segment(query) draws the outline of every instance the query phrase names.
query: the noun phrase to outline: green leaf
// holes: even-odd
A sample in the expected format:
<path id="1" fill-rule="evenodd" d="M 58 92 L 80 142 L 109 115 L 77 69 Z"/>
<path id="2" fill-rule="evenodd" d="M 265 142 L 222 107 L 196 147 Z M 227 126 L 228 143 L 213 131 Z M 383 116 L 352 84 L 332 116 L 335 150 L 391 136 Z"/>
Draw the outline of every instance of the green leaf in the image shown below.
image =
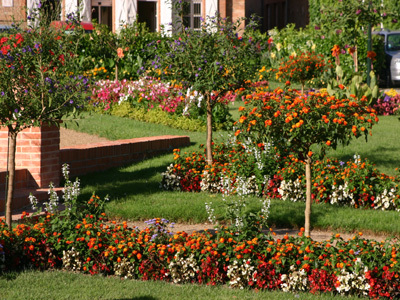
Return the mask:
<path id="1" fill-rule="evenodd" d="M 336 65 L 336 74 L 341 78 L 343 77 L 344 73 L 342 68 L 340 68 L 342 67 L 338 65 L 337 67 Z"/>

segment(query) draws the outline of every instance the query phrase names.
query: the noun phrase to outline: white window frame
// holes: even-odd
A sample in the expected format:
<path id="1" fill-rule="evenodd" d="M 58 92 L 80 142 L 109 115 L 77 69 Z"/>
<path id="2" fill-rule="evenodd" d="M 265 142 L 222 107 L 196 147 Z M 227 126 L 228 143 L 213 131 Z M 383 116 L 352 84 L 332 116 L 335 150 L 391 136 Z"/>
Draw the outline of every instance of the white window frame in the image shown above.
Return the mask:
<path id="1" fill-rule="evenodd" d="M 202 4 L 203 6 L 202 0 L 185 0 L 190 4 L 189 9 L 189 14 L 183 16 L 184 18 L 188 18 L 189 20 L 189 27 L 195 30 L 200 30 L 201 28 L 202 8 Z M 195 14 L 195 8 L 197 8 L 198 6 L 198 10 Z M 197 22 L 198 19 L 198 24 Z"/>

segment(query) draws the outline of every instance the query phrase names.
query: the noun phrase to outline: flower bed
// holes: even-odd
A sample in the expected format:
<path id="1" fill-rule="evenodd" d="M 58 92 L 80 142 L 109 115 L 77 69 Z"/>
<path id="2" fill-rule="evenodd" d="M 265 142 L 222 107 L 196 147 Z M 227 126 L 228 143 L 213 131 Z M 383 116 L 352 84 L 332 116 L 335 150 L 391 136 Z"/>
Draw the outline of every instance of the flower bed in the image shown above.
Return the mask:
<path id="1" fill-rule="evenodd" d="M 139 120 L 152 121 L 152 116 L 147 118 L 142 115 L 154 112 L 163 112 L 154 117 L 159 120 L 164 118 L 173 119 L 181 119 L 177 123 L 187 122 L 195 124 L 190 126 L 190 128 L 196 127 L 201 130 L 206 125 L 206 106 L 202 95 L 191 88 L 184 88 L 182 84 L 163 82 L 157 79 L 149 77 L 143 77 L 136 81 L 129 81 L 125 80 L 119 81 L 102 80 L 97 82 L 93 89 L 90 103 L 91 108 L 99 112 L 132 117 Z M 217 102 L 213 110 L 214 122 L 213 126 L 218 129 L 224 128 L 228 128 L 231 123 L 229 110 L 227 105 L 235 100 L 236 96 L 235 92 L 227 92 L 223 97 L 219 97 Z M 186 129 L 188 128 L 178 123 L 175 127 Z M 211 97 L 215 100 L 216 94 Z M 171 125 L 171 122 L 167 122 L 167 125 Z"/>
<path id="2" fill-rule="evenodd" d="M 305 186 L 304 163 L 292 156 L 285 157 L 274 160 L 269 156 L 264 144 L 253 148 L 239 143 L 233 146 L 225 144 L 214 145 L 214 161 L 212 166 L 207 166 L 203 150 L 195 152 L 181 154 L 179 149 L 174 150 L 175 163 L 170 165 L 163 175 L 161 188 L 168 190 L 221 192 L 223 185 L 222 180 L 228 176 L 235 186 L 246 187 L 250 194 L 291 201 L 305 201 Z M 355 155 L 354 161 L 343 162 L 336 159 L 327 158 L 322 161 L 316 161 L 313 173 L 312 186 L 312 199 L 318 203 L 329 203 L 334 205 L 349 206 L 356 208 L 370 208 L 384 210 L 400 210 L 400 201 L 399 180 L 398 176 L 389 176 L 379 172 L 367 159 L 362 160 Z M 265 157 L 258 161 L 257 157 Z"/>
<path id="3" fill-rule="evenodd" d="M 26 219 L 27 223 L 19 225 L 10 231 L 2 220 L 0 223 L 0 243 L 3 247 L 5 258 L 4 270 L 32 267 L 40 269 L 57 268 L 84 273 L 114 275 L 130 279 L 153 280 L 163 280 L 177 283 L 226 284 L 233 288 L 241 288 L 250 287 L 259 289 L 280 290 L 287 292 L 308 291 L 312 293 L 328 292 L 334 294 L 392 298 L 399 296 L 400 290 L 399 267 L 397 261 L 400 245 L 396 242 L 378 242 L 361 238 L 361 233 L 346 242 L 338 234 L 325 242 L 317 242 L 303 236 L 303 232 L 299 231 L 299 236 L 274 240 L 272 233 L 257 232 L 252 239 L 246 239 L 227 228 L 222 228 L 214 235 L 208 232 L 188 234 L 184 232 L 171 233 L 167 228 L 170 224 L 167 220 L 153 219 L 148 223 L 149 227 L 143 230 L 128 228 L 127 223 L 103 222 L 104 215 L 97 216 L 89 214 L 81 220 L 71 223 L 65 231 L 54 231 L 51 225 L 57 216 L 48 213 L 44 218 L 34 219 Z M 96 203 L 99 199 L 92 197 L 89 204 Z"/>
<path id="4" fill-rule="evenodd" d="M 383 115 L 390 115 L 397 114 L 398 108 L 399 110 L 400 100 L 400 95 L 394 90 L 392 89 L 384 93 L 383 98 L 379 98 L 375 104 L 374 103 L 373 107 L 377 112 L 378 114 Z"/>

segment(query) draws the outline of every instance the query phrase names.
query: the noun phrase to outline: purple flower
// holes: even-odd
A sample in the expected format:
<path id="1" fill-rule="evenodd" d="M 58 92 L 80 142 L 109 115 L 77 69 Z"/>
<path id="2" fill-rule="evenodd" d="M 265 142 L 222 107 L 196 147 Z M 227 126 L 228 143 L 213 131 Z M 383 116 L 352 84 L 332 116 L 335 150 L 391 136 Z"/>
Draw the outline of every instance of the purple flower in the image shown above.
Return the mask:
<path id="1" fill-rule="evenodd" d="M 320 27 L 319 26 L 315 26 L 315 30 L 320 30 Z"/>
<path id="2" fill-rule="evenodd" d="M 19 110 L 17 108 L 13 111 L 16 113 L 18 113 Z"/>
<path id="3" fill-rule="evenodd" d="M 356 12 L 356 15 L 358 15 L 362 12 L 361 11 L 359 8 Z"/>
<path id="4" fill-rule="evenodd" d="M 346 162 L 340 161 L 340 166 L 343 166 L 345 163 Z"/>

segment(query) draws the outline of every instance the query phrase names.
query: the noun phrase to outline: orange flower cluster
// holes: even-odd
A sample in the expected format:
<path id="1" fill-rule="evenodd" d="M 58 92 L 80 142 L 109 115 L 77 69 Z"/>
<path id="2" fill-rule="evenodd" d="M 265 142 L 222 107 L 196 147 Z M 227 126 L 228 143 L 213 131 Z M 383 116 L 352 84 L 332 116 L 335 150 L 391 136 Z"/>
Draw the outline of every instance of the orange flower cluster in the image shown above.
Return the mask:
<path id="1" fill-rule="evenodd" d="M 309 147 L 313 144 L 324 144 L 335 148 L 340 140 L 346 144 L 352 137 L 348 135 L 349 131 L 356 137 L 369 134 L 371 127 L 379 121 L 375 110 L 367 106 L 366 98 L 358 99 L 352 94 L 350 98 L 338 99 L 325 92 L 312 91 L 304 95 L 296 90 L 283 91 L 280 87 L 273 92 L 256 93 L 247 97 L 246 106 L 241 108 L 241 116 L 237 128 L 236 136 L 246 135 L 268 137 L 279 140 L 284 148 L 290 145 L 281 142 L 288 141 L 297 149 L 303 149 L 307 154 Z"/>

